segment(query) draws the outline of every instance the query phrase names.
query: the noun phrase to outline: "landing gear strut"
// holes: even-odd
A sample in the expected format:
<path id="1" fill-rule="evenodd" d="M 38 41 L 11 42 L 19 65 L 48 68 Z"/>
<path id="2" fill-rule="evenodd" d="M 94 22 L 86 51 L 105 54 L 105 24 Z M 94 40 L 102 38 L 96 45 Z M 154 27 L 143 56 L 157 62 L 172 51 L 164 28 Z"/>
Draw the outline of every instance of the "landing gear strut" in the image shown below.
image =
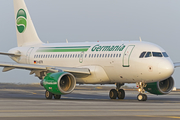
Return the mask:
<path id="1" fill-rule="evenodd" d="M 124 99 L 125 97 L 125 91 L 122 89 L 119 88 L 125 84 L 123 83 L 124 84 L 117 83 L 116 85 L 116 89 L 111 89 L 109 93 L 110 100 L 111 99 L 116 99 L 116 98 L 120 99 Z"/>
<path id="2" fill-rule="evenodd" d="M 142 82 L 138 82 L 140 83 L 137 83 L 138 88 L 139 87 L 138 91 L 140 92 L 137 97 L 138 100 L 141 101 L 146 101 L 147 99 L 147 95 L 145 93 L 144 87 L 146 87 L 146 84 Z"/>

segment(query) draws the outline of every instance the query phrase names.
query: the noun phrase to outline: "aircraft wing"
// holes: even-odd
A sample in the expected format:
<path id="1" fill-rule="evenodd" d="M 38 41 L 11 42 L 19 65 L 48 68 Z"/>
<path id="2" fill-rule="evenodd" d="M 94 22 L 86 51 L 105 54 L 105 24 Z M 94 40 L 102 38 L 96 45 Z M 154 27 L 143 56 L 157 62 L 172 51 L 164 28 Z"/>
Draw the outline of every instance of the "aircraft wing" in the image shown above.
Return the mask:
<path id="1" fill-rule="evenodd" d="M 175 67 L 180 67 L 180 62 L 176 62 L 178 63 L 174 63 L 174 67 L 177 68 Z"/>
<path id="2" fill-rule="evenodd" d="M 49 66 L 38 65 L 24 64 L 12 63 L 8 63 L 0 62 L 0 67 L 4 67 L 3 70 L 3 72 L 5 72 L 9 71 L 13 69 L 23 69 L 32 71 L 30 73 L 30 74 L 34 74 L 34 72 L 36 76 L 42 79 L 43 75 L 44 77 L 46 73 L 50 73 L 51 71 L 51 73 L 62 72 L 62 71 L 67 72 L 74 74 L 84 74 L 89 75 L 91 74 L 89 69 L 87 68 L 83 68 L 69 67 L 65 67 Z"/>

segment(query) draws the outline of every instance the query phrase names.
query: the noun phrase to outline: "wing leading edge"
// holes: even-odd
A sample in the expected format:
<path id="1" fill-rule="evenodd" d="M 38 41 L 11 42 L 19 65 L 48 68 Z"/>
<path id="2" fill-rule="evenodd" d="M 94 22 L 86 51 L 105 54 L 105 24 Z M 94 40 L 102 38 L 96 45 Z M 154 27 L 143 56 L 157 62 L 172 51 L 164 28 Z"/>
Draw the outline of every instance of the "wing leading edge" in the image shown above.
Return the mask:
<path id="1" fill-rule="evenodd" d="M 176 62 L 178 63 L 174 63 L 174 67 L 177 68 L 175 67 L 180 67 L 180 62 Z"/>

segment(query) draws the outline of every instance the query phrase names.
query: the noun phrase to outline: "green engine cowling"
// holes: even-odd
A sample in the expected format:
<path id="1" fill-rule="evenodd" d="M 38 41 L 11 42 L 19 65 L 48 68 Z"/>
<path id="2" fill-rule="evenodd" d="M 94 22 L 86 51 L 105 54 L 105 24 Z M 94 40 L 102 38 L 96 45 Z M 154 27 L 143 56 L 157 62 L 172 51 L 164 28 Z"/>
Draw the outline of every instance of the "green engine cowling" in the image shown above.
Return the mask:
<path id="1" fill-rule="evenodd" d="M 76 85 L 76 80 L 74 76 L 70 73 L 66 72 L 60 72 L 56 73 L 48 73 L 42 82 L 42 84 L 46 90 L 47 90 L 52 93 L 56 95 L 62 95 L 71 93 L 74 89 Z"/>
<path id="2" fill-rule="evenodd" d="M 174 79 L 171 77 L 170 77 L 167 79 L 162 81 L 151 83 L 147 83 L 147 85 L 144 89 L 149 92 L 149 93 L 158 95 L 162 95 L 170 93 L 174 86 Z"/>

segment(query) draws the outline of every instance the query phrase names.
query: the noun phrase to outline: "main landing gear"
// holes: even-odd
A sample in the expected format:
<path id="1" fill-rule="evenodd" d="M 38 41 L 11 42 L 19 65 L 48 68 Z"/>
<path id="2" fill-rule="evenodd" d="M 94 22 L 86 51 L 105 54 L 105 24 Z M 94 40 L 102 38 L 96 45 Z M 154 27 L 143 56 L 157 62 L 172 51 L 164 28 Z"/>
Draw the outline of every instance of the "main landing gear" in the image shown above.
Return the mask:
<path id="1" fill-rule="evenodd" d="M 140 92 L 137 97 L 138 100 L 141 101 L 146 101 L 147 99 L 147 95 L 145 93 L 144 87 L 146 87 L 146 84 L 142 82 L 138 82 L 140 83 L 137 83 L 138 88 L 139 87 L 138 91 Z"/>
<path id="2" fill-rule="evenodd" d="M 117 83 L 116 85 L 116 89 L 111 89 L 109 93 L 110 100 L 111 99 L 116 99 L 116 98 L 120 99 L 124 99 L 125 97 L 125 91 L 122 89 L 119 88 L 125 84 L 123 83 L 124 84 Z"/>
<path id="3" fill-rule="evenodd" d="M 57 95 L 53 94 L 50 92 L 46 90 L 45 95 L 46 99 L 52 99 L 52 98 L 54 95 L 54 99 L 60 99 L 61 97 L 61 95 Z"/>

